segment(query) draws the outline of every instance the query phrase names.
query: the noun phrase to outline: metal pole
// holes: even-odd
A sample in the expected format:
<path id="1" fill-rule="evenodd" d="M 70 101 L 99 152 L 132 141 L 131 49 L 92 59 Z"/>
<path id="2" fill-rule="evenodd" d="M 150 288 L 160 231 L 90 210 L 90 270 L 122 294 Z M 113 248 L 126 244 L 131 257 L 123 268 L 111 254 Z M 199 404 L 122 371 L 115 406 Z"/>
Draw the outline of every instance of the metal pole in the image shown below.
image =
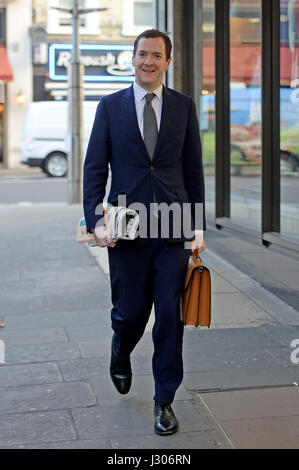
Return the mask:
<path id="1" fill-rule="evenodd" d="M 78 0 L 72 0 L 72 57 L 69 69 L 69 131 L 71 136 L 70 140 L 71 145 L 69 158 L 68 175 L 68 203 L 82 203 L 82 182 L 83 178 L 82 145 L 82 71 L 83 66 L 80 63 L 79 36 L 79 11 Z"/>

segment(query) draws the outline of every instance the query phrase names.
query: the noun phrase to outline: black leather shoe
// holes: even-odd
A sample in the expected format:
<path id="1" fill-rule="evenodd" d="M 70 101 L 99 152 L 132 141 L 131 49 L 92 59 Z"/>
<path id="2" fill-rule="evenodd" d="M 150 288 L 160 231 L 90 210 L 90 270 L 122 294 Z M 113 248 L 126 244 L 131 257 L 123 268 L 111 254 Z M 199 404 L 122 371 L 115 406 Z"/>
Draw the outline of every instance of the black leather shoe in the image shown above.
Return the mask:
<path id="1" fill-rule="evenodd" d="M 130 356 L 125 358 L 119 357 L 114 353 L 113 342 L 112 340 L 111 352 L 110 375 L 113 383 L 117 390 L 121 394 L 127 394 L 130 390 L 132 379 L 132 374 L 130 360 Z"/>
<path id="2" fill-rule="evenodd" d="M 168 435 L 172 434 L 176 432 L 178 428 L 178 422 L 175 416 L 170 404 L 160 405 L 156 403 L 154 407 L 155 423 L 154 430 L 156 434 L 161 435 Z"/>

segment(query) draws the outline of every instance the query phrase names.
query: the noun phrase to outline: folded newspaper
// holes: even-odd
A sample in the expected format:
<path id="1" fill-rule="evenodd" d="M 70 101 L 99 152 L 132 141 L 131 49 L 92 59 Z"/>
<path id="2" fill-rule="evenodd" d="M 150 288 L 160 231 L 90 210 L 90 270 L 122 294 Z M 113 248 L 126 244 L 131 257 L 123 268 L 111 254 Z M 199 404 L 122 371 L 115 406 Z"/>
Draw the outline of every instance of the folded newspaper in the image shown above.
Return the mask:
<path id="1" fill-rule="evenodd" d="M 104 214 L 105 226 L 103 227 L 108 237 L 112 239 L 115 243 L 118 239 L 127 240 L 133 240 L 138 236 L 139 216 L 137 212 L 131 209 L 119 206 L 111 206 L 104 210 Z M 93 234 L 87 232 L 85 219 L 83 216 L 79 222 L 77 232 L 77 242 L 82 243 L 87 243 L 91 246 L 97 246 L 97 243 Z"/>

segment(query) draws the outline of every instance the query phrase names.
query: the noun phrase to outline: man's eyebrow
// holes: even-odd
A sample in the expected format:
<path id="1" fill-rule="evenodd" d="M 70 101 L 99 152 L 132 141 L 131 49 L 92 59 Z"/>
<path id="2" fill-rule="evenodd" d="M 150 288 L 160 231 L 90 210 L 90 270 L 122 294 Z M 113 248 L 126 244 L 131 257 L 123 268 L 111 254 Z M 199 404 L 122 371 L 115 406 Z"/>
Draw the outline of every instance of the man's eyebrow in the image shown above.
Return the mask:
<path id="1" fill-rule="evenodd" d="M 142 50 L 138 50 L 138 53 L 146 53 L 149 51 Z M 162 55 L 162 52 L 158 51 L 154 51 L 153 54 L 157 54 Z"/>

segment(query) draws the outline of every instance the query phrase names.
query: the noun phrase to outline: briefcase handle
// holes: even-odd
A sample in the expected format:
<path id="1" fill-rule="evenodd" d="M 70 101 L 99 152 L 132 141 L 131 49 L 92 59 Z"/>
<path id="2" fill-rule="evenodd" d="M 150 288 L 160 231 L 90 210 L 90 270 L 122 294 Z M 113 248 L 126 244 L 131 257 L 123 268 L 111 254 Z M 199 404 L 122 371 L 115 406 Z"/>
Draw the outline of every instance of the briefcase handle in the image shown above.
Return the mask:
<path id="1" fill-rule="evenodd" d="M 199 254 L 199 249 L 195 249 L 195 251 L 190 255 L 194 258 L 192 259 L 199 259 L 201 262 L 200 252 Z"/>

